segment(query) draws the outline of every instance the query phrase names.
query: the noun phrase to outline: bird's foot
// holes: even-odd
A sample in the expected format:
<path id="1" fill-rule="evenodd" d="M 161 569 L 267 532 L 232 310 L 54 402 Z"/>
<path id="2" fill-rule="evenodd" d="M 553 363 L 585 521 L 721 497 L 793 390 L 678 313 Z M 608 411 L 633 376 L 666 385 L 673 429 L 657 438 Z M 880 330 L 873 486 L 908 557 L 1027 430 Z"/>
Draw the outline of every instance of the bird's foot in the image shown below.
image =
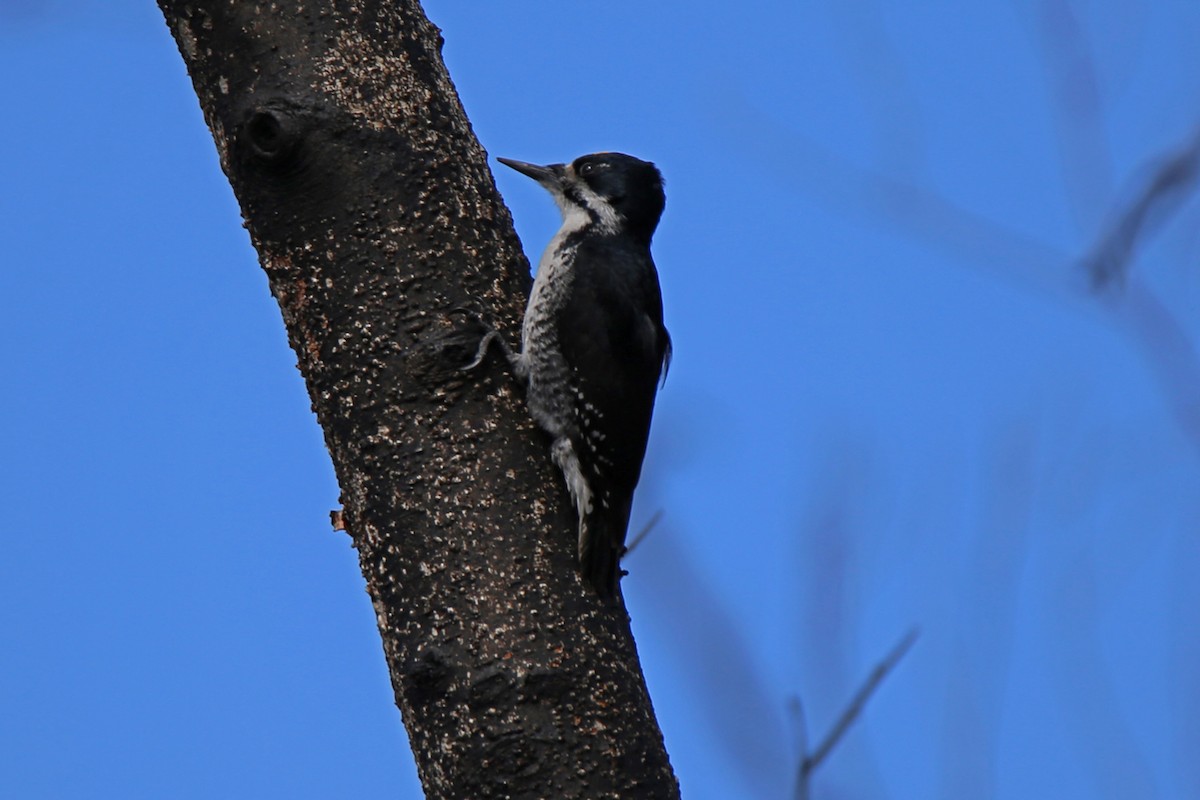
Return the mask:
<path id="1" fill-rule="evenodd" d="M 475 369 L 482 363 L 486 356 L 490 346 L 494 341 L 498 341 L 503 349 L 507 352 L 507 346 L 500 337 L 500 334 L 494 330 L 489 330 L 484 335 L 480 341 L 474 359 L 468 364 L 459 368 L 462 371 L 470 371 Z"/>

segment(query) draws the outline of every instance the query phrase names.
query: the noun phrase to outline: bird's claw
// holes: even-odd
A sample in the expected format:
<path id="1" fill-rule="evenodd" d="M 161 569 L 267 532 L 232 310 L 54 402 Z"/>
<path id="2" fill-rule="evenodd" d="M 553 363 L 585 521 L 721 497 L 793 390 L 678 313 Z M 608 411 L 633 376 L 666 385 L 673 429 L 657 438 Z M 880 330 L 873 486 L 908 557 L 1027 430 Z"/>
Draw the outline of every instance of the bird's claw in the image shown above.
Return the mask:
<path id="1" fill-rule="evenodd" d="M 471 371 L 478 367 L 486 357 L 487 351 L 490 345 L 499 338 L 499 333 L 494 330 L 489 330 L 483 337 L 480 342 L 474 359 L 468 364 L 458 369 L 461 371 Z"/>

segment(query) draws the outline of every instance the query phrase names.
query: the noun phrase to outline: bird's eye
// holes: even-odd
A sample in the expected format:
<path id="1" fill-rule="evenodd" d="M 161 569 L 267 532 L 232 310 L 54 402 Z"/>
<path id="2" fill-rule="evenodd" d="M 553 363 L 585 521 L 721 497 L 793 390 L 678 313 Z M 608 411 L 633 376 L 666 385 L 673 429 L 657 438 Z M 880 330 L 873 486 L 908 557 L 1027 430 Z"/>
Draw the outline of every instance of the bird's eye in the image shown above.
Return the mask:
<path id="1" fill-rule="evenodd" d="M 589 175 L 595 171 L 595 164 L 590 162 L 582 165 L 579 169 L 579 175 Z"/>

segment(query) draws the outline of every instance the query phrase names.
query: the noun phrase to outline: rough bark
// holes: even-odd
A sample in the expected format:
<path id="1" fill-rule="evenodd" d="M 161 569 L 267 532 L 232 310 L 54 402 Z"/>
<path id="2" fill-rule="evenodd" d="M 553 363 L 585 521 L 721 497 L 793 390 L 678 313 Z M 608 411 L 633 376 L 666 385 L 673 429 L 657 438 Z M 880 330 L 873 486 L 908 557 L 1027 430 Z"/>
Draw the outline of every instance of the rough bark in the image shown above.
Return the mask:
<path id="1" fill-rule="evenodd" d="M 485 161 L 440 58 L 441 37 L 414 0 L 324 0 L 261 2 L 239 0 L 158 0 L 187 66 L 272 292 L 277 299 L 341 486 L 345 526 L 353 539 L 376 613 L 392 681 L 428 798 L 671 798 L 679 794 L 651 708 L 624 608 L 604 606 L 580 580 L 573 565 L 574 523 L 545 441 L 527 418 L 520 389 L 498 357 L 471 374 L 459 373 L 479 338 L 476 311 L 514 342 L 529 283 L 528 268 Z"/>

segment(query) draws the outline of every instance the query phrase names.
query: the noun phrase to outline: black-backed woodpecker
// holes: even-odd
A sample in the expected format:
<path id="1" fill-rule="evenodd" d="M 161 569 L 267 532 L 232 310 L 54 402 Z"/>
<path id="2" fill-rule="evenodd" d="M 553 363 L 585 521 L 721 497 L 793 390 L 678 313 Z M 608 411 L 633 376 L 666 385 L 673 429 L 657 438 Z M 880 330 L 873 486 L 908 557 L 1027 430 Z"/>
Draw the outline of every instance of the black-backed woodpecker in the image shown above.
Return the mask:
<path id="1" fill-rule="evenodd" d="M 664 324 L 660 285 L 649 247 L 666 202 L 661 174 L 653 164 L 621 153 L 595 153 L 564 164 L 541 166 L 502 158 L 498 161 L 537 181 L 552 195 L 562 214 L 563 224 L 542 254 L 524 319 L 520 354 L 506 350 L 517 377 L 527 384 L 527 402 L 533 418 L 553 439 L 550 454 L 563 473 L 578 516 L 578 558 L 582 574 L 603 599 L 616 597 L 633 495 L 640 476 L 660 377 L 665 378 L 671 355 L 671 341 Z"/>

